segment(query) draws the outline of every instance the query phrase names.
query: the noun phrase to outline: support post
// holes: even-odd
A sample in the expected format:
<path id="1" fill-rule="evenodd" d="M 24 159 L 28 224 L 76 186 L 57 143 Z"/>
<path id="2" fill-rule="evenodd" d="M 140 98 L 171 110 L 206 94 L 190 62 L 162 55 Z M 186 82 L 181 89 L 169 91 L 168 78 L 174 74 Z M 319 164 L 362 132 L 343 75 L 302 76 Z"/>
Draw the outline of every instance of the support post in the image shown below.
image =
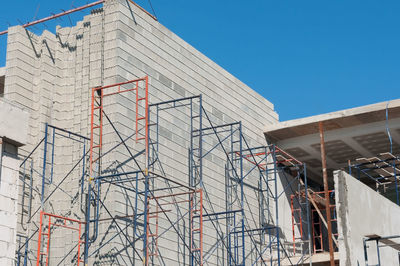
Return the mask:
<path id="1" fill-rule="evenodd" d="M 54 14 L 48 17 L 31 22 L 21 25 L 24 29 L 25 28 L 41 23 L 54 19 L 58 18 L 62 16 L 68 15 L 72 13 L 86 9 L 103 3 L 104 1 L 105 0 L 100 0 L 83 6 L 66 11 L 61 12 L 63 13 Z M 5 30 L 0 32 L 0 36 L 6 34 L 8 34 L 8 30 Z"/>
<path id="2" fill-rule="evenodd" d="M 38 232 L 38 246 L 37 251 L 36 266 L 38 266 L 40 265 L 41 251 L 41 247 L 42 231 L 43 214 L 43 210 L 41 210 L 40 215 L 40 224 Z"/>
<path id="3" fill-rule="evenodd" d="M 46 122 L 45 126 L 45 130 L 44 145 L 43 160 L 42 175 L 41 194 L 41 210 L 44 210 L 44 196 L 45 186 L 46 178 L 45 180 L 46 170 L 47 151 L 48 137 L 48 125 Z"/>
<path id="4" fill-rule="evenodd" d="M 88 259 L 89 245 L 90 237 L 89 239 L 90 221 L 90 214 L 91 188 L 91 182 L 89 178 L 88 187 L 88 192 L 86 198 L 86 202 L 85 225 L 85 235 L 84 258 L 84 265 L 88 265 Z"/>
<path id="5" fill-rule="evenodd" d="M 368 266 L 368 262 L 367 247 L 367 240 L 365 239 L 363 239 L 364 256 L 365 261 L 365 265 Z"/>
<path id="6" fill-rule="evenodd" d="M 379 239 L 376 239 L 376 243 L 377 251 L 378 262 L 377 266 L 381 266 L 380 260 L 380 256 L 379 243 Z"/>
<path id="7" fill-rule="evenodd" d="M 242 124 L 240 121 L 239 128 L 239 142 L 240 148 L 239 146 L 240 152 L 240 161 L 239 159 L 240 167 L 240 184 L 241 190 L 240 188 L 241 194 L 241 210 L 242 208 L 241 214 L 242 212 L 241 221 L 242 230 L 241 235 L 241 245 L 242 251 L 241 249 L 242 257 L 242 265 L 244 266 L 246 257 L 245 254 L 245 238 L 244 234 L 245 228 L 245 224 L 244 217 L 245 219 L 244 206 L 244 187 L 243 160 L 243 139 Z"/>
<path id="8" fill-rule="evenodd" d="M 328 241 L 329 245 L 330 261 L 330 265 L 333 266 L 335 265 L 334 260 L 334 250 L 332 238 L 331 212 L 329 194 L 328 178 L 327 171 L 326 155 L 325 150 L 324 135 L 323 122 L 319 121 L 319 126 L 320 144 L 323 176 L 324 191 L 325 197 L 326 211 L 328 230 Z"/>
<path id="9" fill-rule="evenodd" d="M 311 228 L 310 209 L 309 205 L 308 192 L 307 170 L 307 168 L 305 162 L 303 167 L 304 179 L 305 194 L 306 206 L 307 223 L 308 239 L 308 245 L 310 257 L 309 258 L 309 265 L 312 266 L 312 247 Z M 301 179 L 299 176 L 299 180 L 301 181 Z"/>
<path id="10" fill-rule="evenodd" d="M 396 160 L 393 160 L 393 173 L 395 181 L 395 185 L 396 197 L 396 201 L 397 205 L 400 205 L 399 193 L 398 184 L 396 169 Z"/>
<path id="11" fill-rule="evenodd" d="M 274 174 L 273 173 L 274 177 L 273 176 L 274 182 L 274 189 L 275 193 L 274 197 L 275 205 L 275 228 L 277 247 L 276 246 L 277 253 L 277 257 L 278 265 L 280 265 L 280 244 L 279 223 L 279 215 L 278 211 L 279 207 L 278 200 L 279 196 L 278 195 L 278 187 L 277 180 L 278 176 L 277 173 L 278 169 L 277 168 L 276 151 L 276 147 L 274 144 L 272 154 L 273 154 Z"/>

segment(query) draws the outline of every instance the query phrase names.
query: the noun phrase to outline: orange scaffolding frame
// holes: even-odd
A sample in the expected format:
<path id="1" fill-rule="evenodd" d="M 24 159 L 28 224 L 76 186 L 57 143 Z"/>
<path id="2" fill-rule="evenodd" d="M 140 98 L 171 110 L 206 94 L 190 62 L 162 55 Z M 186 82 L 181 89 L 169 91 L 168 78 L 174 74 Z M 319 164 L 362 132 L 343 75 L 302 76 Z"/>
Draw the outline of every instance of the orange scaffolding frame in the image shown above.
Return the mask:
<path id="1" fill-rule="evenodd" d="M 101 157 L 101 151 L 103 144 L 103 129 L 104 97 L 122 93 L 132 91 L 136 91 L 136 118 L 135 125 L 136 141 L 145 140 L 145 158 L 148 158 L 148 137 L 149 133 L 148 116 L 149 105 L 148 98 L 148 76 L 137 79 L 105 86 L 92 88 L 91 107 L 91 124 L 90 147 L 90 180 L 94 179 L 93 172 L 94 174 L 94 165 Z M 145 101 L 145 108 L 144 115 L 141 116 L 139 110 L 139 102 Z M 145 82 L 144 90 L 144 96 L 140 96 L 139 90 L 140 90 L 139 82 Z M 96 110 L 99 110 L 99 122 L 97 125 L 94 120 Z M 98 131 L 99 138 L 98 143 L 94 143 L 94 139 L 95 131 Z M 129 89 L 121 89 L 121 86 L 127 85 L 130 84 L 134 84 L 135 86 Z M 145 120 L 143 128 L 140 128 L 139 121 Z M 98 149 L 98 157 L 95 158 L 95 150 Z M 145 132 L 144 136 L 140 131 L 144 128 Z M 108 93 L 104 93 L 105 90 L 109 91 Z"/>
<path id="2" fill-rule="evenodd" d="M 301 211 L 302 211 L 301 207 L 297 208 L 294 208 L 294 203 L 295 195 L 291 195 L 291 206 L 292 222 L 292 226 L 293 246 L 293 251 L 295 255 L 296 253 L 296 240 L 302 240 L 303 236 L 303 223 L 301 217 Z M 299 224 L 300 236 L 298 236 L 296 235 L 296 231 L 295 229 Z M 299 218 L 297 223 L 296 217 L 296 213 L 297 214 Z"/>
<path id="3" fill-rule="evenodd" d="M 150 196 L 147 211 L 147 221 L 146 234 L 147 238 L 146 247 L 146 258 L 145 265 L 149 265 L 150 257 L 158 256 L 157 250 L 159 234 L 159 213 L 170 212 L 161 206 L 163 206 L 180 203 L 189 203 L 190 234 L 191 238 L 190 249 L 192 253 L 199 252 L 199 265 L 203 265 L 203 190 L 201 189 L 188 191 L 151 197 Z M 189 199 L 176 201 L 175 196 L 184 196 L 189 194 Z M 150 201 L 152 200 L 156 201 L 155 205 L 156 209 L 155 211 L 151 211 L 151 206 Z M 199 218 L 198 225 L 200 227 L 194 227 L 194 219 Z M 199 234 L 198 238 L 199 244 L 195 246 L 195 234 Z M 169 198 L 173 198 L 173 201 L 161 202 L 161 201 Z M 195 194 L 199 194 L 198 201 L 195 203 Z M 155 226 L 154 233 L 150 228 L 151 224 Z M 155 219 L 155 222 L 151 223 L 149 219 Z M 153 248 L 149 247 L 154 244 Z"/>
<path id="4" fill-rule="evenodd" d="M 40 221 L 38 239 L 38 244 L 37 255 L 36 266 L 40 266 L 41 256 L 45 254 L 46 262 L 45 266 L 49 266 L 49 254 L 50 246 L 51 230 L 52 226 L 66 228 L 78 232 L 77 259 L 77 266 L 79 266 L 80 262 L 84 262 L 80 259 L 80 253 L 81 249 L 80 248 L 82 243 L 81 238 L 82 228 L 82 224 L 86 223 L 78 220 L 65 217 L 56 215 L 42 211 L 40 213 Z M 46 247 L 45 252 L 41 252 L 42 236 L 47 236 Z M 48 216 L 47 232 L 43 232 L 43 228 L 44 216 Z M 78 224 L 78 228 L 67 225 L 67 221 Z M 57 223 L 57 220 L 63 220 L 62 224 Z M 52 223 L 52 218 L 57 219 Z"/>
<path id="5" fill-rule="evenodd" d="M 315 209 L 312 209 L 311 215 L 313 216 L 311 217 L 312 223 L 312 231 L 313 245 L 313 249 L 314 253 L 322 252 L 324 251 L 323 244 L 322 224 L 321 219 L 319 216 L 319 215 Z M 317 219 L 317 221 L 314 220 L 315 216 Z M 317 245 L 319 242 L 319 248 Z"/>
<path id="6" fill-rule="evenodd" d="M 322 230 L 323 232 L 322 221 L 319 213 L 323 213 L 327 208 L 319 208 L 319 212 L 315 209 L 311 209 L 311 226 L 313 245 L 313 253 L 321 252 L 324 251 L 323 246 L 323 235 Z M 292 224 L 292 228 L 293 244 L 294 254 L 296 251 L 296 240 L 300 239 L 303 235 L 302 224 L 303 222 L 300 215 L 301 209 L 294 207 L 294 199 L 296 195 L 291 195 L 291 204 Z M 312 198 L 312 200 L 316 201 L 317 196 L 325 194 L 324 190 L 319 192 L 313 192 L 308 195 Z M 296 226 L 300 225 L 300 237 L 296 237 Z M 330 204 L 331 211 L 336 209 L 336 205 L 335 204 Z M 335 232 L 337 233 L 332 233 L 332 236 L 337 238 L 339 233 Z M 331 223 L 337 222 L 337 218 L 331 219 Z M 318 217 L 318 221 L 314 221 L 314 217 Z M 298 212 L 298 220 L 296 220 L 296 215 Z M 333 193 L 333 190 L 329 190 L 329 193 Z M 304 195 L 297 195 L 299 197 L 304 197 Z M 317 247 L 317 243 L 320 243 L 320 247 Z M 314 229 L 318 226 L 318 230 Z"/>

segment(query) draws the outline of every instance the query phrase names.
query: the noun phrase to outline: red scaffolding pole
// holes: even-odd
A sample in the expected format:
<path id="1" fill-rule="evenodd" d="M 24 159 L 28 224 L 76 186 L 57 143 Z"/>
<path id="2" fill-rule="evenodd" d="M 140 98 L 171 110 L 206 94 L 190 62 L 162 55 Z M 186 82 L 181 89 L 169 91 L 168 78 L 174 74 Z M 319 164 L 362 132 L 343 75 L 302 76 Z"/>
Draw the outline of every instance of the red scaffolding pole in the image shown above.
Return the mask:
<path id="1" fill-rule="evenodd" d="M 294 200 L 296 196 L 297 195 L 291 195 L 291 207 L 292 223 L 292 227 L 293 247 L 293 251 L 295 255 L 296 253 L 296 244 L 297 240 L 301 241 L 303 238 L 303 227 L 301 214 L 302 210 L 301 207 L 295 208 Z M 296 227 L 298 228 L 300 235 L 297 235 L 296 232 Z M 297 215 L 297 220 L 296 218 Z"/>
<path id="2" fill-rule="evenodd" d="M 103 3 L 106 0 L 100 0 L 95 2 L 79 7 L 50 16 L 34 21 L 23 24 L 22 27 L 25 28 L 41 23 L 57 18 L 73 13 L 79 11 L 98 5 Z M 8 33 L 8 30 L 5 30 L 0 32 L 0 36 Z"/>
<path id="3" fill-rule="evenodd" d="M 148 112 L 149 108 L 148 95 L 148 75 L 146 77 L 101 87 L 92 88 L 91 109 L 91 126 L 90 149 L 90 180 L 93 180 L 95 171 L 94 166 L 99 163 L 101 156 L 101 151 L 103 144 L 103 133 L 104 97 L 122 93 L 132 91 L 136 91 L 136 108 L 135 131 L 136 142 L 143 140 L 145 141 L 145 158 L 148 158 L 148 138 L 149 134 L 148 129 Z M 144 102 L 144 111 L 140 112 L 139 108 L 141 102 Z M 120 87 L 126 85 L 134 85 L 130 89 L 125 89 Z M 95 114 L 98 110 L 98 117 L 99 121 L 95 121 Z M 144 87 L 138 86 L 141 81 L 145 83 Z M 98 135 L 98 140 L 95 144 L 94 135 Z M 144 90 L 144 96 L 140 94 L 140 89 Z"/>
<path id="4" fill-rule="evenodd" d="M 153 197 L 149 198 L 149 204 L 147 210 L 147 225 L 146 236 L 147 236 L 145 265 L 149 265 L 151 257 L 158 256 L 157 248 L 158 250 L 159 226 L 159 214 L 171 211 L 162 206 L 177 204 L 178 203 L 189 203 L 190 236 L 191 234 L 190 252 L 193 254 L 198 254 L 199 260 L 199 266 L 203 265 L 203 193 L 202 188 L 194 191 L 181 192 Z M 189 199 L 185 200 L 176 200 L 176 197 L 184 196 L 189 194 Z M 155 201 L 154 205 L 152 205 L 155 210 L 151 209 L 150 201 Z"/>
<path id="5" fill-rule="evenodd" d="M 25 28 L 41 23 L 54 19 L 79 11 L 95 6 L 101 4 L 105 2 L 105 0 L 98 0 L 98 1 L 79 7 L 75 8 L 56 14 L 37 20 L 23 24 L 22 27 Z M 131 3 L 144 12 L 152 18 L 157 21 L 157 19 L 155 16 L 151 14 L 142 7 L 133 1 L 134 0 L 129 0 L 130 4 Z M 0 32 L 0 36 L 8 33 L 8 29 Z"/>
<path id="6" fill-rule="evenodd" d="M 322 252 L 324 251 L 323 244 L 323 229 L 322 225 L 327 226 L 325 218 L 322 213 L 326 211 L 326 207 L 319 208 L 317 204 L 324 204 L 324 191 L 316 192 L 313 191 L 309 193 L 309 199 L 314 207 L 311 211 L 311 223 L 313 246 L 313 253 Z M 301 237 L 303 233 L 301 229 L 302 223 L 301 214 L 300 216 L 301 209 L 297 208 L 294 208 L 294 199 L 297 197 L 305 197 L 304 193 L 299 195 L 292 194 L 291 197 L 292 228 L 293 242 L 294 253 L 296 252 L 295 248 L 296 243 L 299 238 L 300 237 L 296 237 L 296 227 L 300 224 L 300 231 Z M 337 241 L 338 233 L 332 233 L 332 238 L 337 248 Z M 330 204 L 330 208 L 331 214 L 335 211 L 336 205 L 334 204 Z M 334 218 L 335 219 L 331 219 L 332 224 L 336 224 L 338 219 Z M 328 193 L 333 193 L 333 190 L 329 190 Z M 296 220 L 296 214 L 298 214 L 298 220 Z M 320 242 L 319 246 L 316 245 Z"/>
<path id="7" fill-rule="evenodd" d="M 329 190 L 328 177 L 327 168 L 326 155 L 325 148 L 324 133 L 324 129 L 323 122 L 320 121 L 319 124 L 320 145 L 321 155 L 322 167 L 323 177 L 324 191 L 325 199 L 326 211 L 326 215 L 328 234 L 329 253 L 330 255 L 330 265 L 333 266 L 335 265 L 334 258 L 334 249 L 332 237 L 331 211 L 330 210 Z"/>
<path id="8" fill-rule="evenodd" d="M 77 256 L 77 266 L 79 266 L 82 261 L 80 257 L 80 247 L 82 243 L 81 239 L 82 231 L 82 224 L 86 223 L 78 220 L 56 215 L 48 213 L 41 211 L 40 214 L 40 222 L 38 234 L 38 242 L 37 255 L 36 266 L 39 266 L 41 261 L 42 255 L 45 256 L 45 265 L 48 266 L 49 264 L 49 257 L 50 245 L 51 231 L 52 227 L 59 227 L 64 228 L 78 232 Z M 46 246 L 44 253 L 41 250 L 42 238 L 47 237 Z M 45 233 L 43 230 L 45 226 L 43 226 L 45 216 L 49 217 L 48 218 L 47 230 Z M 74 227 L 70 225 L 67 225 L 67 221 L 78 224 L 78 227 Z M 63 223 L 57 223 L 57 220 L 63 220 Z M 51 219 L 54 218 L 54 221 Z M 46 239 L 43 239 L 44 242 Z M 42 263 L 43 266 L 43 260 Z"/>

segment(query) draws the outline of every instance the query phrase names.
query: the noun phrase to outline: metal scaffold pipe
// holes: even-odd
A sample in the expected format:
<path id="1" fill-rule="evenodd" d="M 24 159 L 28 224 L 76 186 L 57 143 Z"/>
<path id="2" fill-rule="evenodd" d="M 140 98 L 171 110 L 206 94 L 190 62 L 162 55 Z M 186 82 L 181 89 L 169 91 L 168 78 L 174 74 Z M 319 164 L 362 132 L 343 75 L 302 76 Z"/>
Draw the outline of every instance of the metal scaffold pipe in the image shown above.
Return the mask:
<path id="1" fill-rule="evenodd" d="M 22 27 L 25 28 L 41 23 L 66 15 L 92 7 L 103 3 L 106 0 L 100 0 L 86 5 L 69 10 L 44 18 L 24 24 L 23 23 Z M 0 32 L 0 36 L 8 33 L 8 30 L 5 30 Z"/>
<path id="2" fill-rule="evenodd" d="M 334 250 L 332 236 L 331 210 L 330 206 L 329 191 L 328 179 L 327 170 L 326 156 L 325 149 L 324 135 L 323 122 L 319 122 L 320 145 L 321 153 L 322 166 L 323 176 L 323 182 L 324 186 L 326 217 L 327 217 L 328 237 L 329 248 L 330 258 L 330 265 L 333 266 L 335 265 L 334 260 Z"/>

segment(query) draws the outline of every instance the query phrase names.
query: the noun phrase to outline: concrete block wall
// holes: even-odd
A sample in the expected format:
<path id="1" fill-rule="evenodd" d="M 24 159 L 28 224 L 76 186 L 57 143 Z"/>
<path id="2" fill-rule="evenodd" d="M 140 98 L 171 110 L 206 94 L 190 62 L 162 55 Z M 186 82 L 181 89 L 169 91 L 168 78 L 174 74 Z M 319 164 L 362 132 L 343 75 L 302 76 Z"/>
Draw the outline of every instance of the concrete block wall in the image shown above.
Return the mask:
<path id="1" fill-rule="evenodd" d="M 1 98 L 0 103 L 0 250 L 0 265 L 15 265 L 15 256 L 17 241 L 17 230 L 18 204 L 19 196 L 18 198 L 19 173 L 20 159 L 18 155 L 18 148 L 26 143 L 27 137 L 29 113 L 24 110 L 20 107 Z"/>
<path id="2" fill-rule="evenodd" d="M 266 145 L 262 131 L 263 125 L 279 120 L 272 104 L 134 5 L 128 6 L 128 0 L 108 0 L 103 7 L 87 16 L 75 26 L 66 28 L 57 27 L 56 34 L 45 31 L 39 37 L 20 27 L 10 28 L 7 50 L 5 97 L 26 107 L 31 113 L 29 139 L 25 155 L 43 138 L 44 124 L 48 123 L 86 136 L 90 135 L 90 100 L 92 87 L 130 80 L 148 75 L 150 87 L 150 103 L 202 94 L 204 106 L 214 125 L 242 121 L 244 133 L 250 146 Z M 188 109 L 166 112 L 160 116 L 160 159 L 169 178 L 188 183 L 187 151 L 189 144 Z M 226 157 L 219 147 L 204 159 L 204 181 L 211 201 L 217 212 L 225 209 L 224 180 Z M 131 95 L 118 95 L 107 102 L 108 113 L 123 136 L 128 136 L 134 124 L 134 107 Z M 57 146 L 55 176 L 60 179 L 80 156 L 83 146 L 62 140 Z M 126 196 L 119 188 L 111 187 L 101 192 L 114 214 L 132 214 L 132 210 L 126 211 Z M 59 214 L 82 216 L 78 203 L 74 203 L 57 191 L 57 197 L 64 200 L 55 209 L 53 203 L 45 206 L 50 211 L 55 211 Z M 129 157 L 125 149 L 120 147 L 115 154 L 104 159 L 102 167 L 104 173 L 122 171 L 114 166 Z M 104 129 L 105 148 L 120 141 L 106 122 Z M 79 175 L 74 173 L 63 185 L 64 190 L 74 194 L 78 186 Z M 248 206 L 255 214 L 254 221 L 258 219 L 257 194 L 248 193 Z M 207 224 L 205 245 L 208 249 L 215 241 L 215 231 Z M 94 260 L 106 263 L 114 260 L 109 249 L 101 252 Z M 177 236 L 171 231 L 164 236 L 159 245 L 167 249 L 169 240 Z M 40 170 L 43 153 L 42 147 L 34 156 L 35 166 Z M 165 256 L 169 264 L 176 263 L 176 251 L 172 250 Z M 214 137 L 204 138 L 205 146 L 211 147 L 218 142 Z M 105 242 L 109 224 L 100 227 Z M 143 147 L 131 140 L 129 146 L 137 151 Z M 35 179 L 35 188 L 40 189 L 40 176 Z M 35 196 L 34 206 L 39 207 L 39 195 Z M 217 259 L 214 255 L 209 261 L 217 265 Z M 121 245 L 121 240 L 116 239 L 112 244 Z M 54 256 L 61 256 L 66 247 Z M 164 223 L 160 228 L 167 228 L 168 224 Z M 132 162 L 125 167 L 135 167 Z M 204 121 L 204 126 L 209 126 L 208 122 Z"/>
<path id="3" fill-rule="evenodd" d="M 44 136 L 45 122 L 87 136 L 90 130 L 89 123 L 89 107 L 91 92 L 90 88 L 101 85 L 113 71 L 113 67 L 104 67 L 104 56 L 110 56 L 115 49 L 113 45 L 115 39 L 108 37 L 113 32 L 111 15 L 105 20 L 104 10 L 100 9 L 87 16 L 74 27 L 66 28 L 57 27 L 56 34 L 45 31 L 39 36 L 27 31 L 19 26 L 10 28 L 8 38 L 6 69 L 5 98 L 22 106 L 30 112 L 31 116 L 28 122 L 29 128 L 28 145 L 21 150 L 21 155 L 27 155 L 41 140 Z M 78 167 L 52 196 L 52 199 L 64 199 L 60 201 L 48 201 L 45 205 L 45 210 L 55 214 L 81 218 L 82 214 L 80 207 L 82 195 L 76 195 L 79 190 L 79 181 L 82 169 Z M 79 159 L 83 150 L 83 145 L 57 136 L 55 142 L 55 153 L 54 184 L 60 181 Z M 41 192 L 41 177 L 44 153 L 42 144 L 33 155 L 33 188 L 32 226 L 20 224 L 28 221 L 27 217 L 19 217 L 19 233 L 27 235 L 31 233 L 30 227 L 34 228 L 38 227 Z M 74 245 L 71 232 L 67 232 L 63 235 L 53 234 L 54 241 L 52 245 L 52 257 L 56 259 L 64 256 L 69 250 L 71 245 L 64 245 L 67 241 Z M 36 243 L 37 235 L 30 243 L 30 251 L 29 256 L 33 261 L 36 257 Z M 45 199 L 54 189 L 55 185 L 47 185 L 45 191 Z M 19 215 L 29 200 L 26 199 L 23 207 L 20 200 Z M 49 178 L 51 168 L 47 166 L 46 174 Z M 47 162 L 52 161 L 48 151 Z M 22 185 L 19 192 L 21 197 L 28 197 L 22 195 Z M 112 6 L 106 12 L 113 12 Z"/>
<path id="4" fill-rule="evenodd" d="M 9 143 L 3 142 L 0 146 L 3 150 L 3 154 L 0 165 L 1 169 L 0 192 L 0 265 L 15 265 L 15 257 L 17 233 L 17 215 L 18 211 L 17 207 L 18 195 L 18 172 L 20 160 L 18 159 L 17 147 Z"/>

